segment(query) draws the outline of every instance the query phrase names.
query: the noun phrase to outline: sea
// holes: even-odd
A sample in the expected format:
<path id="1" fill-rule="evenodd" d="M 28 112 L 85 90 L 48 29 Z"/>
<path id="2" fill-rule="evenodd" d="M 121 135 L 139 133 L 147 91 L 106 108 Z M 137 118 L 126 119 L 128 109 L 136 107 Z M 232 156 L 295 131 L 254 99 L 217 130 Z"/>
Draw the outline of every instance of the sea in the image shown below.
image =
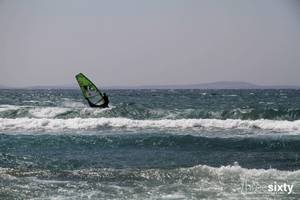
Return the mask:
<path id="1" fill-rule="evenodd" d="M 90 108 L 79 90 L 68 90 L 62 89 L 40 90 L 2 89 L 0 93 L 0 199 L 70 199 L 126 199 L 130 200 L 157 199 L 171 200 L 190 199 L 300 199 L 300 90 L 120 90 L 106 90 L 110 100 L 110 107 L 105 109 Z"/>

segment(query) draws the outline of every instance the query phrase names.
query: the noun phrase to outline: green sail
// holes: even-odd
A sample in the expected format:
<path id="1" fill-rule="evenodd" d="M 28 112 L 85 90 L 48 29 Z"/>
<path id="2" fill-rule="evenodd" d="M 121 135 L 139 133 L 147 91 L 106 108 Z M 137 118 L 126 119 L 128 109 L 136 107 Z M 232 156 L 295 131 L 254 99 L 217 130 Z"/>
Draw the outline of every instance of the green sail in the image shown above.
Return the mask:
<path id="1" fill-rule="evenodd" d="M 89 100 L 89 102 L 95 105 L 100 106 L 104 104 L 104 101 L 102 93 L 98 90 L 98 89 L 86 76 L 81 73 L 80 73 L 75 76 L 78 83 L 80 87 L 84 97 Z"/>

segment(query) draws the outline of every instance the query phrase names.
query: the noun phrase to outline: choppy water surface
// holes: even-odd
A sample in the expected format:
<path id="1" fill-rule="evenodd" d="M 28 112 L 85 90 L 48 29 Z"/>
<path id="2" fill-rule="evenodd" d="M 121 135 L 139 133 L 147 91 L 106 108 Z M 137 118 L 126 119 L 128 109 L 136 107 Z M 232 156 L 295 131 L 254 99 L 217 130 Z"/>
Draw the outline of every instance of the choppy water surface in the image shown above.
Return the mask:
<path id="1" fill-rule="evenodd" d="M 88 107 L 79 90 L 0 90 L 0 199 L 7 199 L 258 199 L 300 199 L 300 90 L 113 90 L 106 92 L 110 95 L 111 107 L 106 109 L 93 109 Z M 268 191 L 270 185 L 282 185 L 284 184 L 293 185 L 292 193 Z"/>

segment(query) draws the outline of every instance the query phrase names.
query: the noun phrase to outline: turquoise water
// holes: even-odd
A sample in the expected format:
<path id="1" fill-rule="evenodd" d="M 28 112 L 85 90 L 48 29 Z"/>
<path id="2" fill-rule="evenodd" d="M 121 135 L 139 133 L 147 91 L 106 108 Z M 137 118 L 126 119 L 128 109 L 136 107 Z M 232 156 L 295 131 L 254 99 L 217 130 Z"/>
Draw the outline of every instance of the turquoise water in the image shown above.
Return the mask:
<path id="1" fill-rule="evenodd" d="M 242 199 L 300 199 L 300 163 L 299 159 L 300 147 L 300 90 L 107 90 L 111 103 L 110 109 L 93 109 L 88 107 L 79 90 L 0 90 L 0 199 Z M 275 184 L 293 184 L 292 194 L 282 191 L 278 193 L 268 191 L 268 185 Z"/>

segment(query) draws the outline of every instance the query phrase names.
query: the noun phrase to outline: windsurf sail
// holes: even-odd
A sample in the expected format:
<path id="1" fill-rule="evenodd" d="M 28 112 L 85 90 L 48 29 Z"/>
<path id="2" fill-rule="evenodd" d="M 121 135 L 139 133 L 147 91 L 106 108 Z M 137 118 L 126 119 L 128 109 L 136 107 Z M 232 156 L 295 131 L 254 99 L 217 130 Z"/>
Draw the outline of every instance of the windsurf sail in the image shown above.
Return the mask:
<path id="1" fill-rule="evenodd" d="M 92 106 L 102 106 L 105 102 L 103 98 L 103 96 L 99 89 L 84 75 L 84 74 L 80 73 L 75 76 L 78 83 L 80 87 L 84 97 L 87 99 L 91 107 Z"/>

